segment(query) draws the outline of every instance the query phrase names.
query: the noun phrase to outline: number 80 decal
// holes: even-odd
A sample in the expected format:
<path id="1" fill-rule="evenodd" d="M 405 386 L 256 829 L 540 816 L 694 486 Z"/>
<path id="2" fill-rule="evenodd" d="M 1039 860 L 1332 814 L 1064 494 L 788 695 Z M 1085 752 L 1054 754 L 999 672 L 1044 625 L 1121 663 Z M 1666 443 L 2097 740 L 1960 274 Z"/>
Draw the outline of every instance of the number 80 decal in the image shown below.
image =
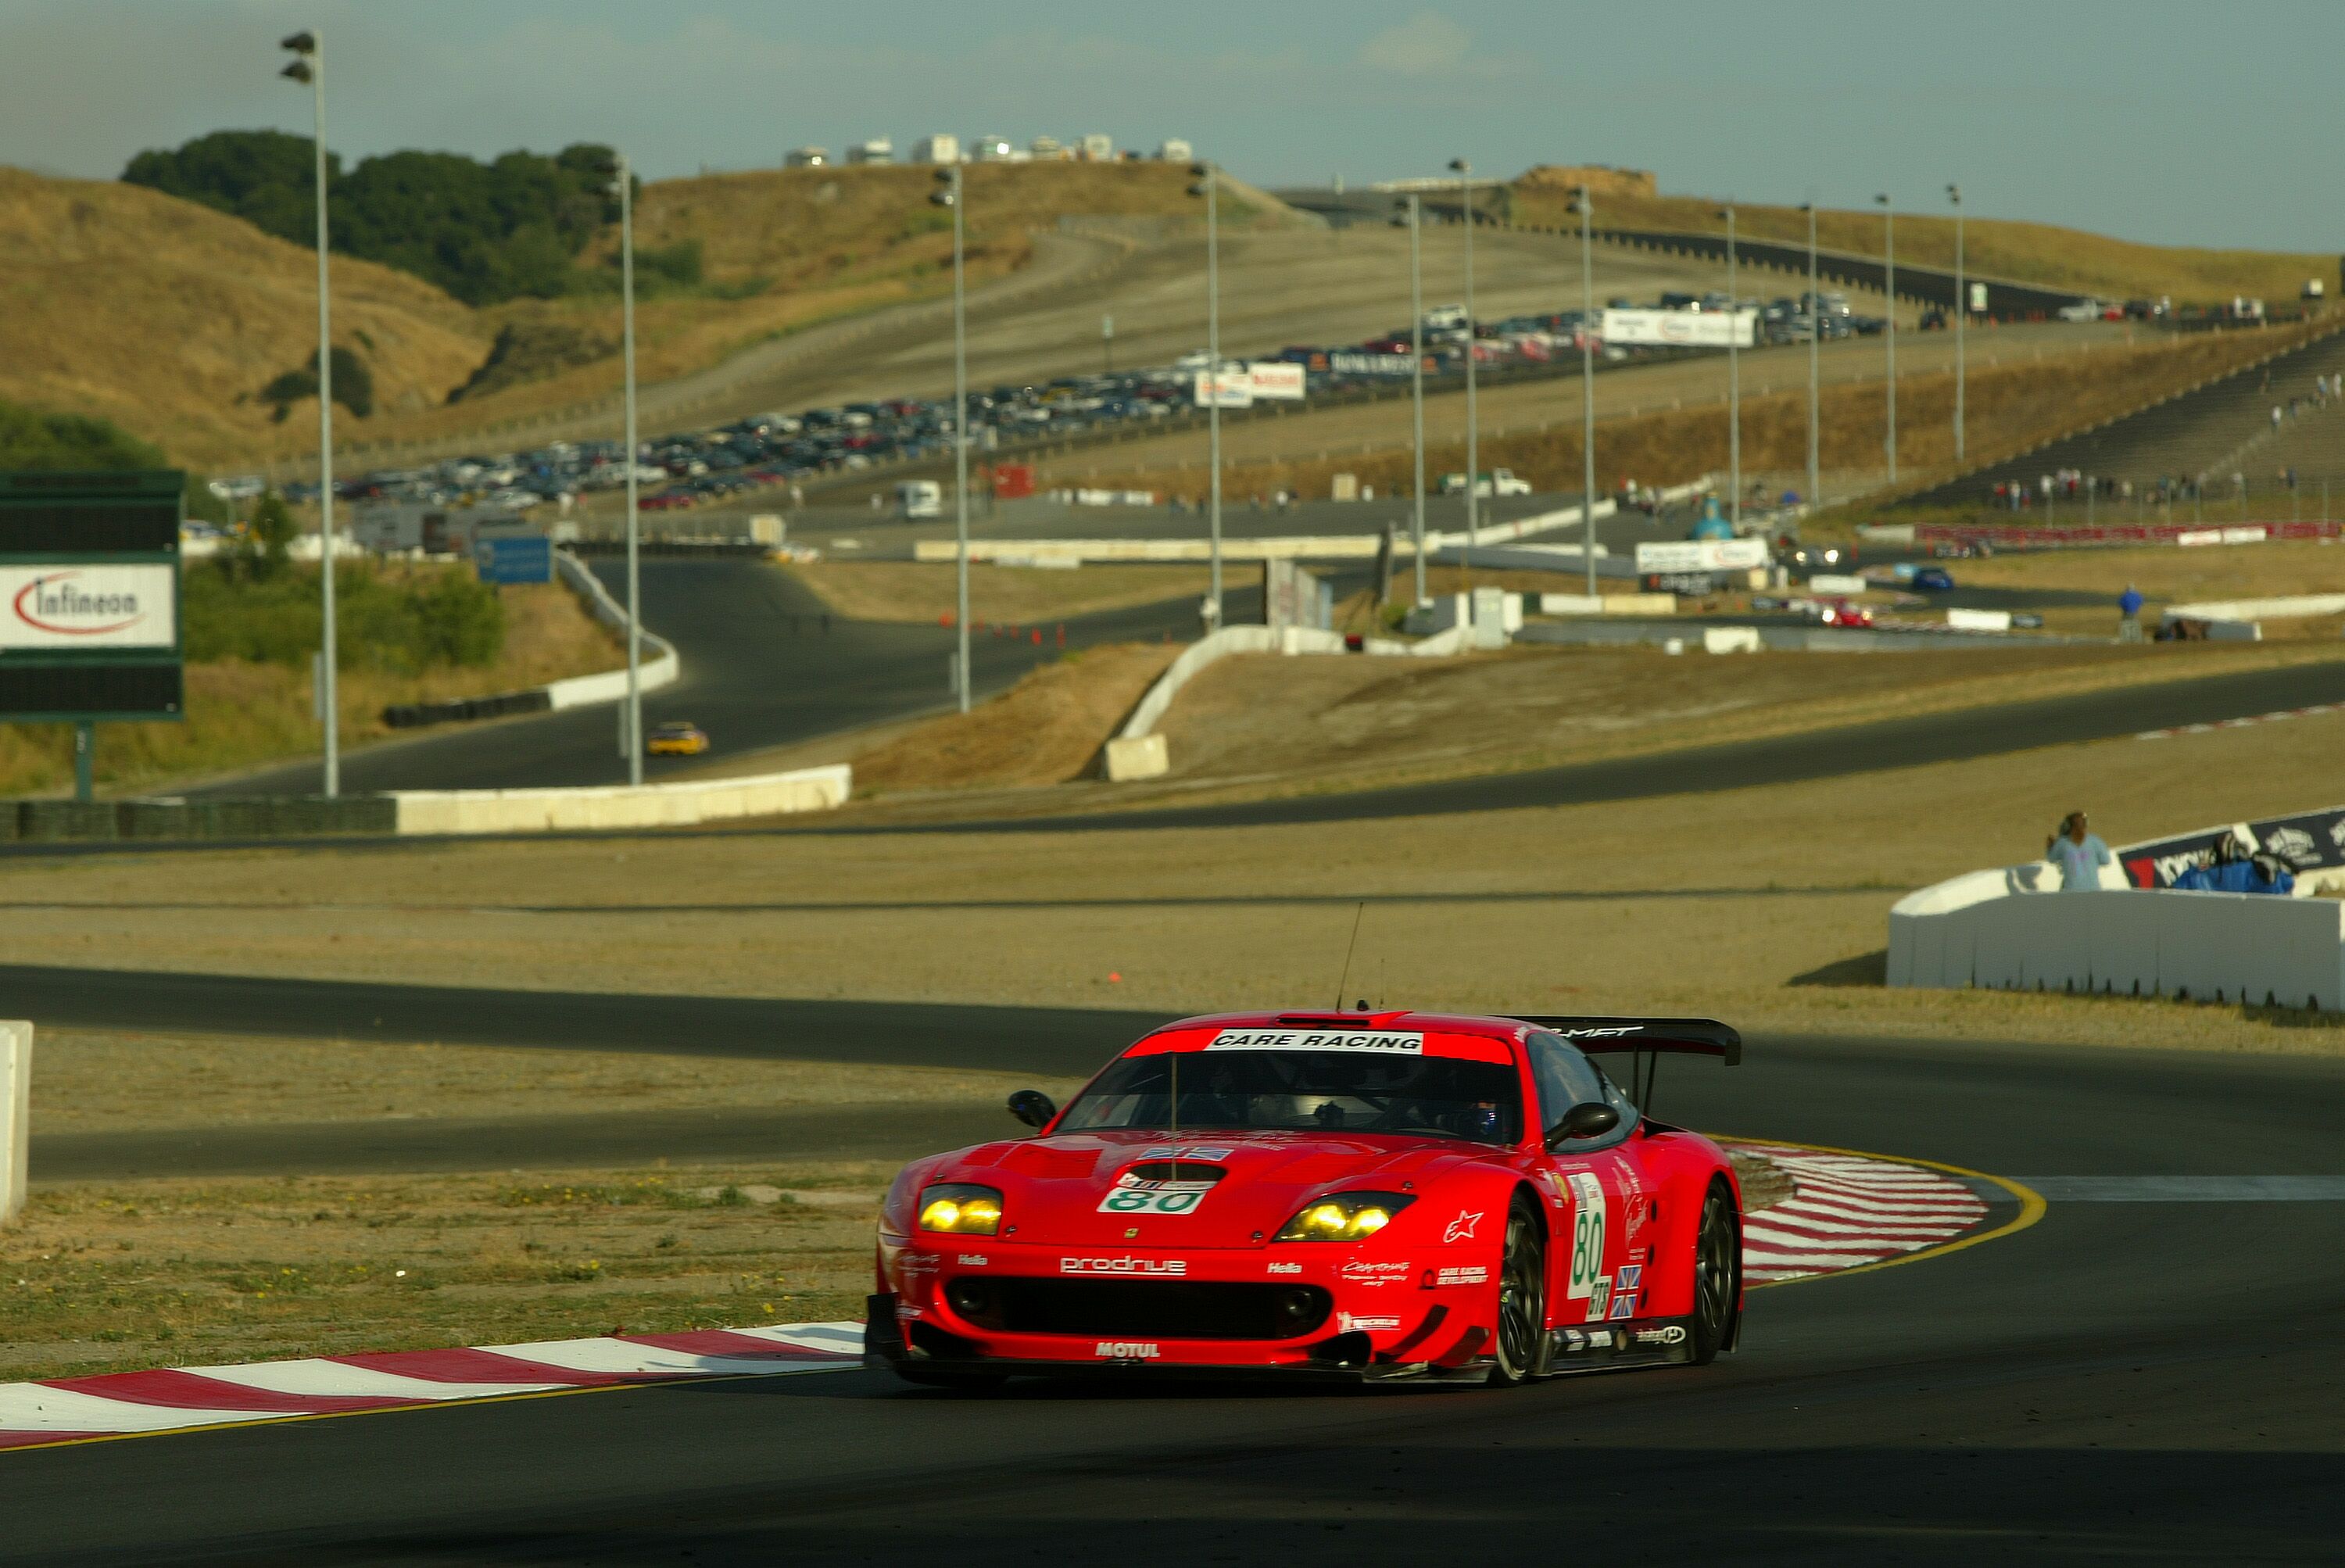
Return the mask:
<path id="1" fill-rule="evenodd" d="M 1183 1215 L 1195 1211 L 1212 1184 L 1196 1182 L 1164 1182 L 1132 1181 L 1111 1191 L 1098 1207 L 1098 1213 Z"/>

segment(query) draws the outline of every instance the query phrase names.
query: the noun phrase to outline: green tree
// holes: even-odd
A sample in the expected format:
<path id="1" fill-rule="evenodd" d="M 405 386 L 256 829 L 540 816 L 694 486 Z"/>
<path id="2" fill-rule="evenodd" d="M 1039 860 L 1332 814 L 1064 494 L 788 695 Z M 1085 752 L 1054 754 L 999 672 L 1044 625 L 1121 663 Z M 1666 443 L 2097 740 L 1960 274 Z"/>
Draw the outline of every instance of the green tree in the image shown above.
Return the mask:
<path id="1" fill-rule="evenodd" d="M 171 466 L 164 452 L 102 418 L 43 412 L 0 402 L 0 470 L 159 470 Z M 183 514 L 215 522 L 227 521 L 231 510 L 226 502 L 211 494 L 199 475 L 188 474 Z"/>
<path id="2" fill-rule="evenodd" d="M 371 372 L 354 351 L 340 344 L 332 349 L 334 400 L 360 419 L 370 416 L 374 407 Z M 276 418 L 282 422 L 291 402 L 316 396 L 319 391 L 318 355 L 313 349 L 306 366 L 276 376 L 261 392 L 262 399 L 278 404 Z"/>

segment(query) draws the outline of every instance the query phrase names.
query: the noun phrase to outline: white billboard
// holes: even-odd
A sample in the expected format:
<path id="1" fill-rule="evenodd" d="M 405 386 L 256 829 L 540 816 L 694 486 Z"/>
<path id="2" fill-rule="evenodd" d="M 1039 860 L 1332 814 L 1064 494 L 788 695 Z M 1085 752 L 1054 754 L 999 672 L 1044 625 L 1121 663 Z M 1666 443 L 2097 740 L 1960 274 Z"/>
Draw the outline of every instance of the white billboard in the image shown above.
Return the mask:
<path id="1" fill-rule="evenodd" d="M 1754 346 L 1757 311 L 1746 309 L 1731 311 L 1685 311 L 1651 309 L 1604 310 L 1599 336 L 1609 345 L 1721 348 Z"/>
<path id="2" fill-rule="evenodd" d="M 1208 407 L 1217 403 L 1222 408 L 1244 408 L 1251 407 L 1254 395 L 1250 382 L 1243 370 L 1224 370 L 1216 376 L 1203 370 L 1194 374 L 1193 397 L 1195 407 Z"/>
<path id="3" fill-rule="evenodd" d="M 170 647 L 176 645 L 176 565 L 169 564 L 0 566 L 0 649 L 119 647 Z"/>
<path id="4" fill-rule="evenodd" d="M 1641 542 L 1636 545 L 1636 566 L 1639 575 L 1736 571 L 1766 565 L 1770 557 L 1767 544 L 1761 537 L 1738 539 Z"/>
<path id="5" fill-rule="evenodd" d="M 1245 379 L 1254 400 L 1302 400 L 1305 395 L 1305 371 L 1302 364 L 1284 361 L 1251 361 L 1245 367 Z"/>

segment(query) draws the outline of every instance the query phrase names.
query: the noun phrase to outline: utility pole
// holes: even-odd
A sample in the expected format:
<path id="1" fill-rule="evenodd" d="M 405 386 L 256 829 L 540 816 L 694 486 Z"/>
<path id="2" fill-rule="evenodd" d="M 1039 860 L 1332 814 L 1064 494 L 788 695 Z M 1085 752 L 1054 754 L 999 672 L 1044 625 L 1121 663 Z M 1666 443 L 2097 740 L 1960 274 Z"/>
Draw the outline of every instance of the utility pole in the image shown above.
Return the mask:
<path id="1" fill-rule="evenodd" d="M 1477 408 L 1476 319 L 1474 277 L 1474 243 L 1475 214 L 1472 193 L 1470 162 L 1461 158 L 1451 161 L 1449 168 L 1458 175 L 1462 214 L 1465 225 L 1465 302 L 1467 336 L 1466 360 L 1467 471 L 1466 477 L 1467 524 L 1459 565 L 1467 589 L 1470 593 L 1470 556 L 1478 524 L 1478 424 Z"/>
<path id="2" fill-rule="evenodd" d="M 288 36 L 279 46 L 298 56 L 279 73 L 284 76 L 313 87 L 313 140 L 318 280 L 321 637 L 320 703 L 323 741 L 322 789 L 328 799 L 339 796 L 339 726 L 337 684 L 332 391 L 329 266 L 328 184 L 324 58 L 321 35 L 313 29 Z"/>
<path id="3" fill-rule="evenodd" d="M 632 219 L 632 168 L 624 154 L 617 158 L 617 179 L 621 206 L 623 291 L 623 357 L 626 489 L 625 562 L 627 599 L 627 690 L 623 728 L 630 786 L 643 785 L 645 747 L 641 723 L 641 644 L 638 479 L 636 471 L 639 464 Z"/>
<path id="4" fill-rule="evenodd" d="M 1213 631 L 1223 625 L 1223 581 L 1222 554 L 1222 520 L 1223 487 L 1220 421 L 1222 365 L 1218 344 L 1218 312 L 1217 166 L 1209 161 L 1193 167 L 1193 173 L 1202 178 L 1190 188 L 1190 194 L 1203 197 L 1206 205 L 1208 252 L 1207 261 L 1208 363 L 1206 379 L 1209 433 L 1209 469 L 1210 583 L 1206 614 Z"/>
<path id="5" fill-rule="evenodd" d="M 939 170 L 935 178 L 948 188 L 933 193 L 930 199 L 950 207 L 953 219 L 955 413 L 953 425 L 956 468 L 956 606 L 957 651 L 954 662 L 954 686 L 959 710 L 967 713 L 972 703 L 969 585 L 969 539 L 968 504 L 969 397 L 967 386 L 964 265 L 965 238 L 962 166 L 957 160 L 949 168 Z M 1112 319 L 1103 316 L 1102 337 L 1112 344 Z"/>
<path id="6" fill-rule="evenodd" d="M 1807 476 L 1807 504 L 1811 514 L 1820 508 L 1820 344 L 1822 329 L 1822 309 L 1819 287 L 1816 207 L 1812 200 L 1802 206 L 1808 218 L 1808 244 L 1810 269 L 1809 315 L 1811 320 L 1808 415 Z"/>
<path id="7" fill-rule="evenodd" d="M 1896 311 L 1893 213 L 1890 197 L 1884 192 L 1874 199 L 1884 211 L 1885 264 L 1887 420 L 1886 453 L 1889 484 L 1894 485 L 1897 480 L 1897 446 L 1896 416 L 1897 394 L 1896 357 Z"/>
<path id="8" fill-rule="evenodd" d="M 1736 210 L 1731 202 L 1722 212 L 1727 225 L 1727 259 L 1729 309 L 1730 450 L 1731 521 L 1739 527 L 1742 500 L 1741 448 L 1739 372 L 1740 305 L 1737 280 Z"/>
<path id="9" fill-rule="evenodd" d="M 1964 235 L 1961 189 L 1958 184 L 1950 183 L 1946 188 L 1954 211 L 1955 255 L 1955 321 L 1956 372 L 1954 412 L 1954 445 L 1955 461 L 1959 464 L 1964 458 L 1965 335 L 1969 300 L 1964 276 Z"/>
<path id="10" fill-rule="evenodd" d="M 1593 390 L 1593 344 L 1597 323 L 1594 314 L 1592 280 L 1592 202 L 1589 188 L 1582 186 L 1577 188 L 1576 199 L 1580 223 L 1583 298 L 1579 336 L 1582 360 L 1583 425 L 1583 560 L 1587 597 L 1596 596 L 1595 459 L 1595 417 Z"/>
<path id="11" fill-rule="evenodd" d="M 1414 477 L 1413 522 L 1415 594 L 1413 604 L 1426 604 L 1428 594 L 1426 552 L 1423 300 L 1421 277 L 1421 197 L 1412 192 L 1406 203 L 1410 233 L 1410 275 L 1411 280 Z"/>

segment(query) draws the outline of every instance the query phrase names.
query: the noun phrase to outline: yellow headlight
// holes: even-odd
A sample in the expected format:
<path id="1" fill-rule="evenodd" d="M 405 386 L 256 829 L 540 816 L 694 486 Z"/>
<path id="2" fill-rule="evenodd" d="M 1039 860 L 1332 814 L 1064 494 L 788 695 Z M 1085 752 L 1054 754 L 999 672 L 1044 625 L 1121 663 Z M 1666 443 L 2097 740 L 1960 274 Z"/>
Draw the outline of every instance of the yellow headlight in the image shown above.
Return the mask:
<path id="1" fill-rule="evenodd" d="M 1376 1207 L 1362 1208 L 1352 1219 L 1348 1227 L 1348 1234 L 1362 1237 L 1374 1234 L 1390 1222 L 1391 1217 L 1386 1211 Z"/>
<path id="2" fill-rule="evenodd" d="M 1376 1192 L 1335 1195 L 1314 1203 L 1295 1214 L 1274 1237 L 1276 1241 L 1357 1241 L 1372 1237 L 1390 1224 L 1398 1213 L 1415 1201 L 1414 1195 Z"/>
<path id="3" fill-rule="evenodd" d="M 1302 1226 L 1306 1231 L 1327 1236 L 1341 1235 L 1349 1217 L 1341 1207 L 1334 1204 L 1323 1204 L 1311 1208 L 1303 1217 Z"/>
<path id="4" fill-rule="evenodd" d="M 998 1198 L 980 1194 L 969 1194 L 956 1197 L 941 1196 L 933 1198 L 921 1207 L 919 1218 L 919 1229 L 931 1232 L 997 1235 L 1002 1213 Z"/>

